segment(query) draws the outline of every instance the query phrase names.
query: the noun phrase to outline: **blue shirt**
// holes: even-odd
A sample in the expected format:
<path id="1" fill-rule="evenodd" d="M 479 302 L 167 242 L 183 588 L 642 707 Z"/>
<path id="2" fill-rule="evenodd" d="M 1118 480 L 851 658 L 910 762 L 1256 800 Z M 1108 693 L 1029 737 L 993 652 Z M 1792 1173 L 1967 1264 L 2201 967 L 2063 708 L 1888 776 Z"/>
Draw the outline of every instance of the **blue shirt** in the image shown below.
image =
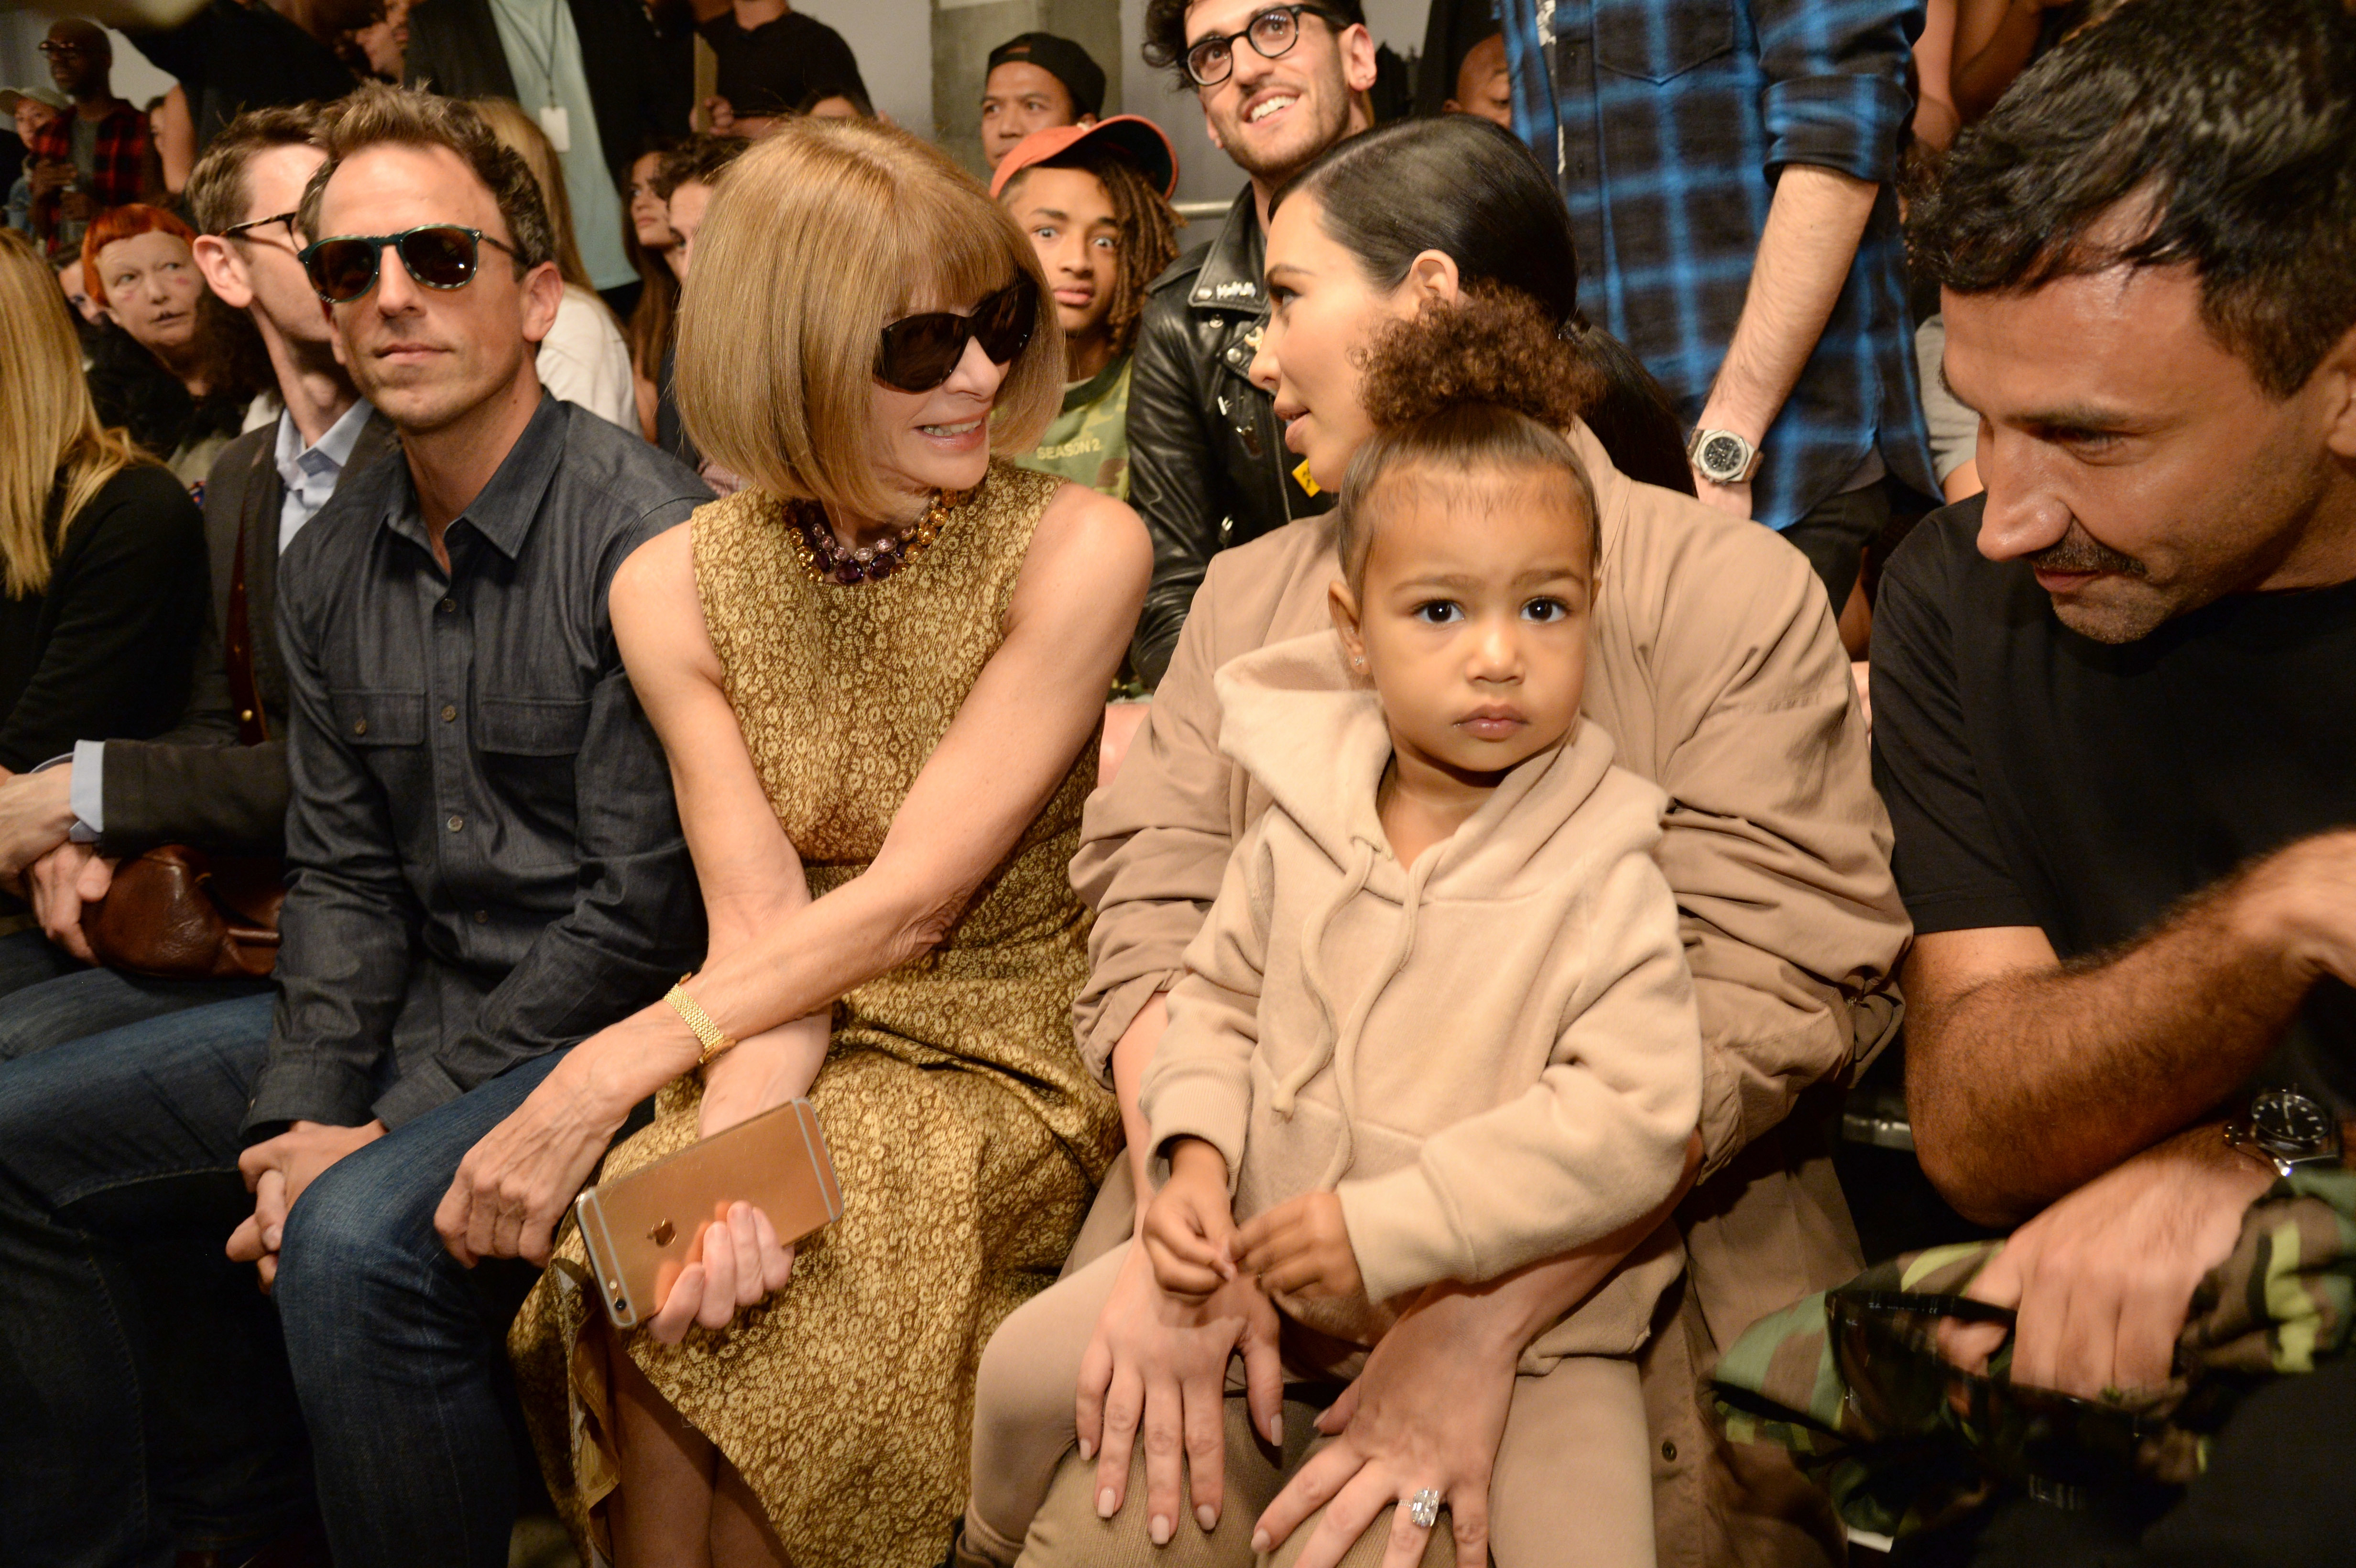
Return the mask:
<path id="1" fill-rule="evenodd" d="M 1765 435 L 1752 491 L 1755 517 L 1783 529 L 1879 462 L 1927 497 L 1937 497 L 1915 371 L 1893 183 L 1900 146 L 1914 104 L 1906 81 L 1911 41 L 1922 29 L 1923 0 L 1498 0 L 1513 83 L 1515 129 L 1556 174 L 1576 231 L 1583 311 L 1629 346 L 1664 384 L 1688 426 L 1698 419 L 1740 319 L 1777 173 L 1792 162 L 1827 167 L 1883 187 L 1837 303 L 1794 390 Z"/>

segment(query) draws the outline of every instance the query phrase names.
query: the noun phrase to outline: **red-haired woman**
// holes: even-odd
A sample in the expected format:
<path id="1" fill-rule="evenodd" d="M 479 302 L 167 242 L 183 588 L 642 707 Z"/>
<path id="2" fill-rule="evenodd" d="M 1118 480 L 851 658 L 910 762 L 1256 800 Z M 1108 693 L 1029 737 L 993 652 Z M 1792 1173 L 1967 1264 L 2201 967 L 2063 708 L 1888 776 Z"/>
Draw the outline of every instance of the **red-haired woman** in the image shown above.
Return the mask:
<path id="1" fill-rule="evenodd" d="M 192 489 L 200 486 L 219 449 L 239 432 L 249 401 L 269 380 L 251 321 L 215 301 L 192 259 L 194 231 L 163 208 L 130 203 L 102 213 L 84 233 L 82 254 L 86 287 L 106 316 L 91 350 L 90 388 L 102 423 L 125 426 L 140 445 L 161 459 Z"/>

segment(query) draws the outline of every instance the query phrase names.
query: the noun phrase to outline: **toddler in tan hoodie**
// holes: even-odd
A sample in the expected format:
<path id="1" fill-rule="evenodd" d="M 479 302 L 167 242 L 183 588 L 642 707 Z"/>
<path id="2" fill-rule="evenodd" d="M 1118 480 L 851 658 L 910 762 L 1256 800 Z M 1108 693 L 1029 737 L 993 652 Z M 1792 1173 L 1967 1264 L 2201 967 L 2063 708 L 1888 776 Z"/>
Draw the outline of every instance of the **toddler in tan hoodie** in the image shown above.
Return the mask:
<path id="1" fill-rule="evenodd" d="M 1700 1106 L 1699 1029 L 1670 888 L 1651 858 L 1665 796 L 1612 762 L 1612 738 L 1580 714 L 1598 529 L 1587 478 L 1569 445 L 1537 419 L 1493 403 L 1456 403 L 1381 428 L 1357 457 L 1343 499 L 1333 630 L 1267 647 L 1220 671 L 1221 744 L 1272 802 L 1238 845 L 1169 1002 L 1169 1023 L 1140 1092 L 1161 1180 L 1140 1232 L 1162 1290 L 1193 1301 L 1251 1273 L 1287 1317 L 1285 1364 L 1294 1377 L 1345 1379 L 1415 1294 L 1441 1281 L 1483 1283 L 1616 1232 L 1657 1208 L 1678 1184 Z M 1539 1509 L 1558 1563 L 1651 1563 L 1650 1444 L 1633 1359 L 1684 1258 L 1666 1226 L 1578 1308 L 1542 1334 L 1523 1356 L 1496 1474 L 1517 1444 L 1547 1480 L 1489 1499 L 1492 1518 Z M 1103 1287 L 1099 1267 L 1065 1281 L 1041 1301 Z"/>

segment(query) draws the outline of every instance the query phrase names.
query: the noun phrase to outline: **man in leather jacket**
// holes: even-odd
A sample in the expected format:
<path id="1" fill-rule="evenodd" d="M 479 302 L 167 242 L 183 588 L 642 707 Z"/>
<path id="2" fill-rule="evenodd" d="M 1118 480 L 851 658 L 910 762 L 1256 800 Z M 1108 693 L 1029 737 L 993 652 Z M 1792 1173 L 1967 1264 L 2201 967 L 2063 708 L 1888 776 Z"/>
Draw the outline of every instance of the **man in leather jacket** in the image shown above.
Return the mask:
<path id="1" fill-rule="evenodd" d="M 1149 684 L 1159 683 L 1211 554 L 1330 507 L 1333 499 L 1302 488 L 1268 395 L 1247 379 L 1268 306 L 1261 274 L 1269 199 L 1290 176 L 1340 140 L 1370 127 L 1376 50 L 1358 0 L 1326 0 L 1317 5 L 1271 5 L 1269 0 L 1151 0 L 1147 16 L 1147 60 L 1178 72 L 1200 99 L 1211 138 L 1250 177 L 1213 242 L 1186 253 L 1154 283 L 1141 327 L 1128 415 L 1132 463 L 1130 501 L 1143 517 L 1154 543 L 1155 567 L 1132 650 L 1134 667 Z"/>

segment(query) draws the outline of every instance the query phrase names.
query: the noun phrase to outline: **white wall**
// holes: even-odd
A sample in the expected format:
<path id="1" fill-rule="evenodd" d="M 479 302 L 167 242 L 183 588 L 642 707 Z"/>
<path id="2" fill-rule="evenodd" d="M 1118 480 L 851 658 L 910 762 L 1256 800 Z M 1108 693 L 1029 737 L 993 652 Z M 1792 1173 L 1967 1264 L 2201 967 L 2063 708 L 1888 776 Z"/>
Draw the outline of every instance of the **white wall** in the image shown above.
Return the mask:
<path id="1" fill-rule="evenodd" d="M 900 125 L 923 136 L 932 134 L 931 8 L 929 0 L 794 0 L 795 8 L 820 20 L 841 34 L 860 64 L 861 73 L 878 110 Z"/>

